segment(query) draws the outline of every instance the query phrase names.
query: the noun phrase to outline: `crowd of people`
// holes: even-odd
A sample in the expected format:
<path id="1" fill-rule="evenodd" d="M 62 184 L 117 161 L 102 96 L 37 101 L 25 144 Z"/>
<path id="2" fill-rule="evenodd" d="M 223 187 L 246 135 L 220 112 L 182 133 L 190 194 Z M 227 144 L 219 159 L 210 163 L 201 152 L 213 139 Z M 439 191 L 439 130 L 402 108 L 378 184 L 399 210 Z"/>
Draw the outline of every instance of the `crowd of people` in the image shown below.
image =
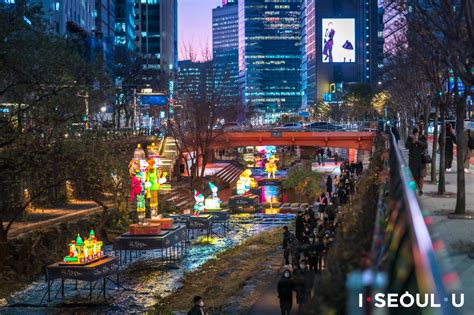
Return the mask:
<path id="1" fill-rule="evenodd" d="M 295 224 L 294 235 L 287 226 L 283 227 L 283 253 L 285 264 L 284 271 L 277 288 L 282 314 L 289 314 L 291 310 L 293 301 L 293 292 L 296 292 L 296 301 L 301 311 L 312 295 L 313 286 L 316 274 L 325 269 L 326 265 L 326 257 L 334 241 L 336 229 L 340 225 L 341 217 L 340 207 L 349 202 L 349 197 L 355 190 L 356 185 L 363 171 L 363 163 L 344 161 L 340 166 L 341 174 L 327 177 L 325 184 L 325 190 L 314 204 L 298 212 Z"/>

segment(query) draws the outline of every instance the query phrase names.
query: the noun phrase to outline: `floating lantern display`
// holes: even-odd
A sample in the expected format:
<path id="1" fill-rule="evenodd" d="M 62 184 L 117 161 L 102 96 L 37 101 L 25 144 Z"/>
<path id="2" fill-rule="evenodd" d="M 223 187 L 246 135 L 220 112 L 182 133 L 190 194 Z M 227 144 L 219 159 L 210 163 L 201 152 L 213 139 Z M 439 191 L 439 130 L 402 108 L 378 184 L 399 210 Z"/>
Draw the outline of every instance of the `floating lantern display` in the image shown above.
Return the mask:
<path id="1" fill-rule="evenodd" d="M 256 146 L 256 151 L 263 156 L 263 158 L 269 159 L 270 158 L 275 155 L 275 154 L 277 150 L 276 146 Z"/>
<path id="2" fill-rule="evenodd" d="M 194 194 L 195 204 L 193 208 L 194 212 L 193 215 L 198 216 L 203 212 L 205 212 L 205 206 L 204 202 L 205 200 L 204 195 L 203 195 L 199 192 L 196 190 L 194 190 Z"/>
<path id="3" fill-rule="evenodd" d="M 138 144 L 136 149 L 134 150 L 133 157 L 129 164 L 129 172 L 132 178 L 131 183 L 131 194 L 130 198 L 132 202 L 136 200 L 138 220 L 138 224 L 145 224 L 145 213 L 146 209 L 145 196 L 145 189 L 146 171 L 148 164 L 145 159 L 145 153 L 140 144 Z"/>
<path id="4" fill-rule="evenodd" d="M 205 209 L 221 209 L 221 201 L 218 196 L 217 191 L 218 193 L 218 188 L 217 186 L 210 182 L 209 181 L 209 186 L 212 192 L 211 196 L 205 200 Z"/>
<path id="5" fill-rule="evenodd" d="M 158 191 L 160 187 L 159 180 L 159 169 L 155 165 L 155 159 L 151 158 L 147 160 L 148 166 L 146 172 L 146 184 L 145 182 L 146 195 L 150 201 L 149 206 L 150 204 L 150 213 L 152 219 L 157 217 L 158 211 Z"/>
<path id="6" fill-rule="evenodd" d="M 274 155 L 269 158 L 267 163 L 265 165 L 265 169 L 268 174 L 268 178 L 275 178 L 275 174 L 277 171 L 277 167 L 276 163 L 277 163 L 279 159 Z"/>
<path id="7" fill-rule="evenodd" d="M 69 246 L 69 252 L 68 256 L 64 257 L 64 263 L 69 264 L 83 264 L 93 262 L 99 259 L 105 255 L 102 250 L 103 242 L 96 239 L 95 234 L 93 230 L 91 230 L 88 239 L 83 240 L 78 233 L 76 240 L 72 240 Z"/>
<path id="8" fill-rule="evenodd" d="M 240 177 L 236 184 L 236 191 L 238 195 L 243 195 L 248 192 L 251 188 L 253 188 L 257 187 L 257 184 L 254 178 L 251 177 L 252 173 L 251 169 L 246 169 L 240 176 Z"/>

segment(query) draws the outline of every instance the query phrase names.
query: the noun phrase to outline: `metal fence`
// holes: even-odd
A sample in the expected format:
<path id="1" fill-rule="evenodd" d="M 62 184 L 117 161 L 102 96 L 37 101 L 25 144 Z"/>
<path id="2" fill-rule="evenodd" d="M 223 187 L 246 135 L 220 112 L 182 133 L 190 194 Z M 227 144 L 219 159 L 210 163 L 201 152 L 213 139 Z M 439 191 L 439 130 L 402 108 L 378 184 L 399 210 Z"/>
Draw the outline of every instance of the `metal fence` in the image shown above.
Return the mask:
<path id="1" fill-rule="evenodd" d="M 348 276 L 347 284 L 348 292 L 348 314 L 430 314 L 449 315 L 462 313 L 453 305 L 460 302 L 459 285 L 459 278 L 449 265 L 444 244 L 439 240 L 434 239 L 429 230 L 430 217 L 428 212 L 422 210 L 416 196 L 416 185 L 408 166 L 403 157 L 397 141 L 390 133 L 387 145 L 390 154 L 385 166 L 389 168 L 389 178 L 386 185 L 381 187 L 372 247 L 372 268 L 361 272 L 354 272 Z M 386 305 L 380 308 L 381 303 L 375 304 L 374 297 L 379 293 Z M 393 304 L 398 307 L 388 307 L 389 294 L 393 294 Z M 409 306 L 411 300 L 409 295 L 415 299 L 414 304 Z M 405 301 L 401 300 L 404 293 Z M 427 300 L 428 306 L 423 305 Z"/>

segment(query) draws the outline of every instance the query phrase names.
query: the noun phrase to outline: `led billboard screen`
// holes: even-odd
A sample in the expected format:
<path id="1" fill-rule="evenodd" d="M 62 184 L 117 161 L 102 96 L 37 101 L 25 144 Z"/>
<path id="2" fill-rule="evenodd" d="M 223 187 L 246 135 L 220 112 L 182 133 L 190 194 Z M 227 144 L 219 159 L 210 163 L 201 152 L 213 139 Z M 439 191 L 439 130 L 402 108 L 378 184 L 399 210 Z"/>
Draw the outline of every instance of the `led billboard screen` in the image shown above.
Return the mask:
<path id="1" fill-rule="evenodd" d="M 345 18 L 324 18 L 322 21 L 322 45 L 323 49 L 322 54 L 322 59 L 323 63 L 330 63 L 334 62 L 347 63 L 355 63 L 355 19 Z"/>

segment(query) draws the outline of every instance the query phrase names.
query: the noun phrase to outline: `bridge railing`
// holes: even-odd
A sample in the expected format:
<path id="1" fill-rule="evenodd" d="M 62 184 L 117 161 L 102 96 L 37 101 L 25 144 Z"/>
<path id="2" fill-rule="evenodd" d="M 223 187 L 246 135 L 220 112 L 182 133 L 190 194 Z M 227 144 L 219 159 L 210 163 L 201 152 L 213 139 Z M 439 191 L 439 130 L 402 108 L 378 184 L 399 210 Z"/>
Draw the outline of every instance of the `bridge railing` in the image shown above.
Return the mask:
<path id="1" fill-rule="evenodd" d="M 386 163 L 389 170 L 389 181 L 381 187 L 372 247 L 372 268 L 361 272 L 355 272 L 349 275 L 347 282 L 348 292 L 348 314 L 427 314 L 452 315 L 460 313 L 459 309 L 453 306 L 453 297 L 456 303 L 460 302 L 459 285 L 459 279 L 449 264 L 444 244 L 430 235 L 429 224 L 431 220 L 428 212 L 422 210 L 416 196 L 416 185 L 408 166 L 403 157 L 397 141 L 391 133 L 388 142 L 389 157 Z M 388 294 L 396 294 L 396 300 L 397 308 L 378 308 L 373 300 L 376 293 L 385 294 L 383 301 L 388 302 Z M 415 303 L 408 308 L 400 304 L 403 293 L 415 297 Z M 410 302 L 410 297 L 406 295 L 404 302 Z M 429 303 L 423 308 L 425 300 Z M 420 307 L 417 301 L 423 302 Z M 366 300 L 370 297 L 371 301 Z"/>
<path id="2" fill-rule="evenodd" d="M 264 131 L 273 132 L 277 131 L 286 132 L 335 132 L 356 131 L 360 132 L 365 131 L 377 131 L 378 121 L 356 121 L 354 122 L 318 122 L 301 125 L 293 126 L 280 126 L 276 125 L 250 126 L 245 125 L 243 126 L 236 126 L 217 128 L 226 132 L 231 131 L 249 132 L 256 131 Z"/>

